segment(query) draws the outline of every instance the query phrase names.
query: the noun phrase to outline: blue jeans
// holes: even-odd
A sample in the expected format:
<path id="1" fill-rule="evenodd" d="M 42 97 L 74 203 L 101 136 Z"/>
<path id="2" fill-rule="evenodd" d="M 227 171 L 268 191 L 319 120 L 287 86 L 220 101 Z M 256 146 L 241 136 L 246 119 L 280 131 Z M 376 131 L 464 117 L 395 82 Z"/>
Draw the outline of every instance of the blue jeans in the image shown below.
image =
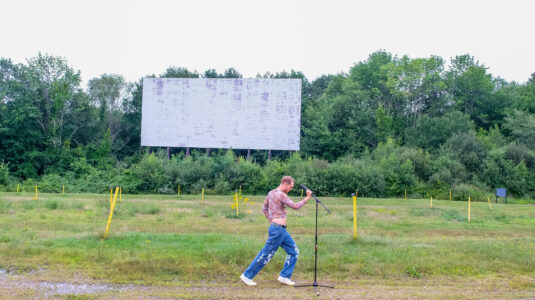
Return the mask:
<path id="1" fill-rule="evenodd" d="M 268 232 L 269 236 L 263 249 L 258 254 L 248 267 L 243 274 L 248 278 L 251 279 L 257 275 L 257 274 L 271 259 L 280 246 L 284 249 L 287 254 L 283 269 L 279 275 L 286 278 L 291 278 L 294 269 L 299 255 L 299 249 L 293 239 L 287 231 L 286 228 L 270 225 Z"/>

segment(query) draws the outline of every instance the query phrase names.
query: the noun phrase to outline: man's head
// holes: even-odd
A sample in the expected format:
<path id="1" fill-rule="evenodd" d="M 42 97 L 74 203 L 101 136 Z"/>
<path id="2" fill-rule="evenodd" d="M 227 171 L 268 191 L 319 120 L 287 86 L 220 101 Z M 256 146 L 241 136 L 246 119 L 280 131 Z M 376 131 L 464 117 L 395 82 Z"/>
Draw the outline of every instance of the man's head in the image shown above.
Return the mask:
<path id="1" fill-rule="evenodd" d="M 294 184 L 295 180 L 290 176 L 285 176 L 281 179 L 281 183 L 279 187 L 279 188 L 282 192 L 287 193 L 293 189 Z"/>

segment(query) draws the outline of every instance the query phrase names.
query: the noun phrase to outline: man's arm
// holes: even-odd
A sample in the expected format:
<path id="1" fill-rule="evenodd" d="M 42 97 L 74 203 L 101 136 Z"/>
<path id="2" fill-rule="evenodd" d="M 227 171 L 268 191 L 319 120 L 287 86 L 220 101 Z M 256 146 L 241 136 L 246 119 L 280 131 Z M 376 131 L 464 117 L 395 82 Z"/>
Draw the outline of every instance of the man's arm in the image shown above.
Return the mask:
<path id="1" fill-rule="evenodd" d="M 287 205 L 289 207 L 295 210 L 297 210 L 301 208 L 309 200 L 311 196 L 311 191 L 309 190 L 307 190 L 307 197 L 306 197 L 302 200 L 296 203 L 294 202 L 285 194 L 284 193 L 280 200 L 280 201 Z"/>
<path id="2" fill-rule="evenodd" d="M 265 200 L 262 207 L 262 212 L 265 214 L 266 218 L 270 221 L 272 220 L 269 220 L 269 193 L 268 196 L 266 196 Z"/>

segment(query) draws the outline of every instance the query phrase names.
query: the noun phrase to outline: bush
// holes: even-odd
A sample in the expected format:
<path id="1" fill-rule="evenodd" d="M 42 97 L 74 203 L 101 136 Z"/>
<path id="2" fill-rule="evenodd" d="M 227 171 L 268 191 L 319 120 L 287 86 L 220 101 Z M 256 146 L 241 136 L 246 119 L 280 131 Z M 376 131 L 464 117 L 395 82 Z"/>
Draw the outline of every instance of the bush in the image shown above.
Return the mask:
<path id="1" fill-rule="evenodd" d="M 453 188 L 452 193 L 452 199 L 458 201 L 468 201 L 469 196 L 472 201 L 487 201 L 487 196 L 492 196 L 492 194 L 485 191 L 476 186 L 468 184 L 461 184 Z"/>
<path id="2" fill-rule="evenodd" d="M 9 172 L 8 163 L 6 163 L 0 162 L 0 186 L 7 186 L 9 182 Z"/>

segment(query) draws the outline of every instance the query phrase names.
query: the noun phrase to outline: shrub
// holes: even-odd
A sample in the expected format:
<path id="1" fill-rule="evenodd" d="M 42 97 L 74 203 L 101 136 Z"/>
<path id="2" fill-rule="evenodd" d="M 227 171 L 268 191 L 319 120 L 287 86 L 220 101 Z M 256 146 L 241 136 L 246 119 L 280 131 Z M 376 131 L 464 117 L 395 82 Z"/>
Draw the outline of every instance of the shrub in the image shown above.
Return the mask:
<path id="1" fill-rule="evenodd" d="M 0 186 L 7 186 L 9 182 L 9 172 L 8 163 L 6 163 L 0 162 Z"/>
<path id="2" fill-rule="evenodd" d="M 461 184 L 453 188 L 452 193 L 452 199 L 458 201 L 468 201 L 469 196 L 472 201 L 487 201 L 487 196 L 491 196 L 491 194 L 473 185 L 467 184 Z"/>

